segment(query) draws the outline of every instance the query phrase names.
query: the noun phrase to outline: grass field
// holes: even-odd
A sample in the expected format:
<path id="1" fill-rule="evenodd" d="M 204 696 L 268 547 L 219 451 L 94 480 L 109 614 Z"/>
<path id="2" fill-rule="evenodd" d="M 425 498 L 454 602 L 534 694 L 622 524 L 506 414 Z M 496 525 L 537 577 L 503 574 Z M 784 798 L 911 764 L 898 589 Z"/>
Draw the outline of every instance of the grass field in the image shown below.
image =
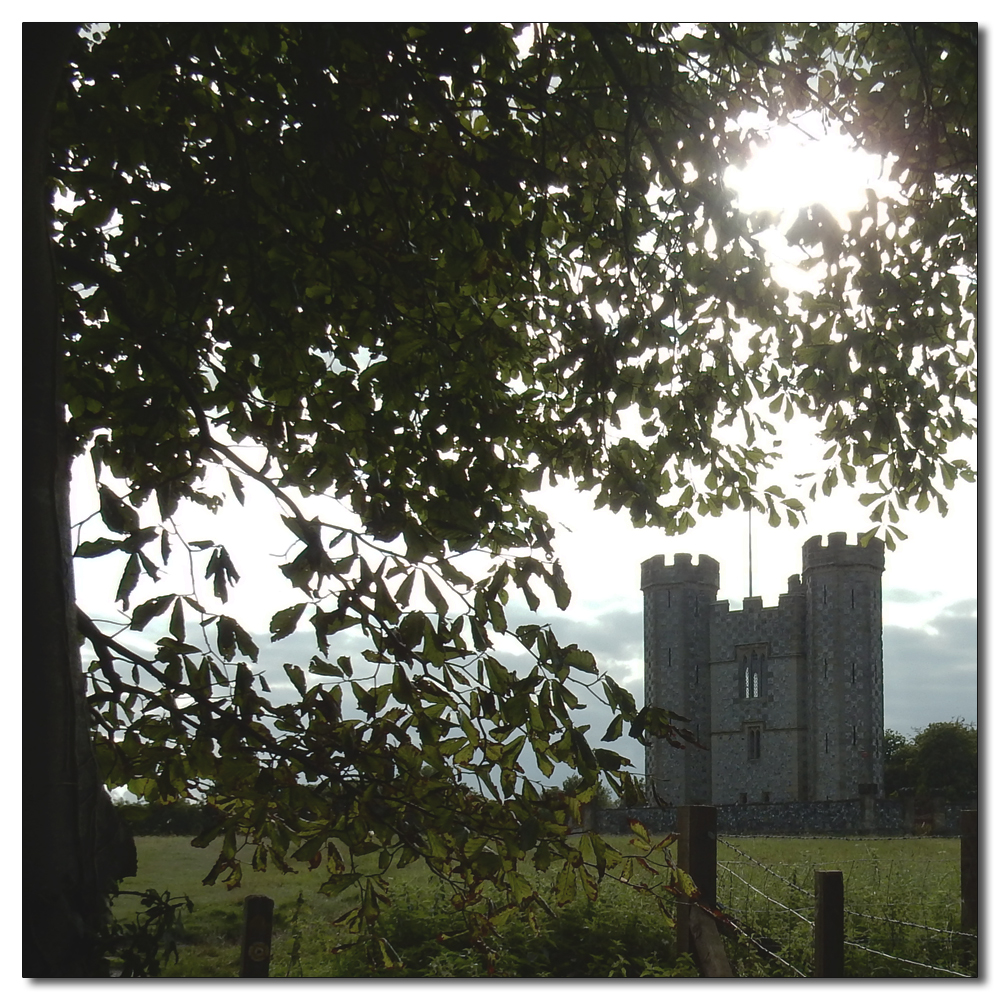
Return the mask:
<path id="1" fill-rule="evenodd" d="M 849 977 L 932 978 L 947 975 L 928 966 L 976 976 L 976 939 L 952 933 L 960 929 L 960 841 L 956 838 L 828 839 L 759 838 L 733 839 L 722 837 L 719 843 L 717 896 L 720 906 L 756 936 L 778 941 L 777 954 L 797 970 L 811 975 L 813 928 L 802 918 L 814 919 L 814 870 L 841 870 L 844 880 L 845 914 L 845 966 Z M 768 975 L 795 975 L 787 967 L 782 974 L 772 969 Z"/>
<path id="2" fill-rule="evenodd" d="M 743 977 L 811 975 L 813 929 L 800 917 L 813 918 L 813 873 L 816 868 L 839 869 L 845 874 L 846 938 L 868 949 L 846 948 L 847 974 L 856 977 L 928 977 L 942 975 L 926 965 L 976 975 L 975 940 L 940 932 L 959 928 L 959 840 L 920 838 L 851 841 L 839 839 L 721 838 L 719 848 L 718 898 L 721 907 L 788 964 L 772 960 L 745 942 L 730 944 L 731 957 Z M 250 893 L 263 893 L 276 900 L 271 976 L 360 977 L 374 975 L 357 950 L 331 955 L 330 947 L 347 942 L 346 932 L 329 924 L 355 901 L 348 893 L 331 901 L 316 891 L 325 877 L 323 870 L 287 875 L 244 868 L 243 886 L 236 890 L 200 884 L 214 857 L 211 851 L 192 848 L 185 837 L 137 837 L 140 877 L 123 882 L 122 889 L 155 889 L 189 896 L 195 905 L 178 936 L 179 962 L 169 962 L 160 975 L 167 977 L 235 977 L 238 973 L 243 898 Z M 686 959 L 678 965 L 672 950 L 673 933 L 650 905 L 621 887 L 607 886 L 596 903 L 573 902 L 535 932 L 510 921 L 493 975 L 531 977 L 692 975 Z M 407 977 L 488 976 L 481 955 L 463 943 L 457 916 L 425 867 L 415 864 L 395 875 L 396 904 L 384 915 L 382 930 L 402 967 L 380 974 Z M 120 919 L 134 913 L 138 897 L 121 896 L 114 911 Z M 895 957 L 921 963 L 909 966 Z"/>

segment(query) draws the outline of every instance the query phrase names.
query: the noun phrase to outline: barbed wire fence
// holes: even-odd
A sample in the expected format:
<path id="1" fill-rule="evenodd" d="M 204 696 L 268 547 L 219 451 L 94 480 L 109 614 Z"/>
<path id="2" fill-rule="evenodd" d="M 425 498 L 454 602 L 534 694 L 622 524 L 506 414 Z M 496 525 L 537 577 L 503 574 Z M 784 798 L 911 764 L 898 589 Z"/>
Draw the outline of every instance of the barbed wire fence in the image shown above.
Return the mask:
<path id="1" fill-rule="evenodd" d="M 813 863 L 809 862 L 787 863 L 791 870 L 791 879 L 753 857 L 743 849 L 718 836 L 717 843 L 727 848 L 741 860 L 718 862 L 719 874 L 724 875 L 717 887 L 717 899 L 736 931 L 742 935 L 763 955 L 787 968 L 794 977 L 808 978 L 811 974 L 777 953 L 785 947 L 771 935 L 785 932 L 786 941 L 793 937 L 792 930 L 795 920 L 808 926 L 810 937 L 816 926 L 817 895 L 798 882 L 797 874 L 804 866 L 834 868 L 838 862 Z M 978 933 L 853 909 L 845 906 L 843 916 L 852 918 L 852 928 L 867 923 L 892 930 L 899 928 L 943 937 L 950 942 L 965 941 L 974 946 L 978 939 Z M 975 974 L 911 957 L 906 957 L 869 945 L 868 934 L 847 935 L 845 928 L 844 947 L 896 963 L 914 970 L 955 978 L 975 978 Z M 762 885 L 739 872 L 741 866 L 749 877 L 753 871 L 763 872 Z M 744 889 L 744 903 L 739 905 L 735 897 L 736 882 Z M 848 881 L 858 863 L 858 858 L 845 863 L 848 870 Z M 774 918 L 784 915 L 787 919 L 779 931 Z M 768 892 L 768 880 L 772 880 L 782 888 Z M 724 881 L 728 879 L 729 899 L 724 901 Z M 808 958 L 807 946 L 799 950 Z M 893 862 L 889 860 L 890 882 Z M 923 973 L 914 971 L 915 978 Z"/>

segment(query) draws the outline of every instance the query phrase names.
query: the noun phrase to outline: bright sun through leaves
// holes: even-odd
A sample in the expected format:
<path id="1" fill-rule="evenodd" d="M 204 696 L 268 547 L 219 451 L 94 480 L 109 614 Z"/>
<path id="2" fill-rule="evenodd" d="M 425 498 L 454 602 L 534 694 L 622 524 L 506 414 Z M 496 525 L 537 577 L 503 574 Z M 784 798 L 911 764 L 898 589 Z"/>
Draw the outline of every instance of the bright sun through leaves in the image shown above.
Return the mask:
<path id="1" fill-rule="evenodd" d="M 766 137 L 743 168 L 730 167 L 725 181 L 736 192 L 739 208 L 746 213 L 771 213 L 771 225 L 758 232 L 755 237 L 767 254 L 775 278 L 788 289 L 797 292 L 813 287 L 818 278 L 800 266 L 807 255 L 802 250 L 791 247 L 785 237 L 801 211 L 817 204 L 824 206 L 845 230 L 849 227 L 848 213 L 864 206 L 869 188 L 880 198 L 891 190 L 881 158 L 854 149 L 848 137 L 828 130 L 818 116 L 804 116 L 795 124 L 776 125 L 765 123 L 756 127 Z"/>
<path id="2" fill-rule="evenodd" d="M 853 149 L 849 137 L 826 131 L 817 120 L 815 125 L 804 119 L 796 125 L 773 125 L 767 133 L 767 142 L 758 147 L 744 169 L 730 168 L 726 180 L 738 193 L 740 207 L 747 212 L 768 211 L 782 213 L 781 227 L 786 229 L 799 209 L 818 203 L 825 206 L 846 226 L 845 213 L 864 205 L 866 188 L 874 188 L 878 194 L 886 186 L 880 158 Z"/>

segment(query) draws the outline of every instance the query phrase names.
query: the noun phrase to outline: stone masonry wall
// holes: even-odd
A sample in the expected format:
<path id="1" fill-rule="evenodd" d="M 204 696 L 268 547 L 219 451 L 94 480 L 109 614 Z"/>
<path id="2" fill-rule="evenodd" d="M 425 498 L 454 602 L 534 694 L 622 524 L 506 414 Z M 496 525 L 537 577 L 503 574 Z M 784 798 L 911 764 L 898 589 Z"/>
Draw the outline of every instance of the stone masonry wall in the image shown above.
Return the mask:
<path id="1" fill-rule="evenodd" d="M 717 833 L 721 836 L 911 836 L 918 832 L 914 824 L 912 804 L 895 800 L 864 798 L 856 800 L 734 805 L 716 806 Z M 629 819 L 637 819 L 653 834 L 677 833 L 677 810 L 673 808 L 638 807 L 595 810 L 591 815 L 590 827 L 605 836 L 630 834 Z M 958 836 L 961 809 L 976 808 L 975 803 L 942 805 L 934 815 L 933 829 L 918 831 L 938 836 Z"/>
<path id="2" fill-rule="evenodd" d="M 857 800 L 840 802 L 749 803 L 745 805 L 716 806 L 717 833 L 724 836 L 784 835 L 788 836 L 835 835 L 859 834 L 862 830 L 861 804 Z M 595 817 L 596 831 L 607 835 L 629 833 L 628 819 L 638 819 L 650 831 L 662 834 L 678 831 L 677 810 L 649 808 L 604 810 Z M 903 817 L 902 808 L 881 811 L 881 829 L 866 832 L 903 833 Z"/>
<path id="3" fill-rule="evenodd" d="M 775 802 L 796 801 L 800 796 L 803 741 L 802 703 L 805 683 L 803 650 L 805 619 L 804 597 L 799 594 L 783 595 L 777 607 L 764 608 L 760 598 L 746 598 L 741 611 L 730 611 L 728 602 L 719 602 L 712 608 L 711 637 L 712 706 L 712 796 L 715 804 L 740 802 L 743 795 L 750 802 Z M 746 697 L 741 653 L 752 650 L 765 657 L 761 689 L 756 697 Z M 747 729 L 751 726 L 760 727 L 760 755 L 754 759 L 749 757 Z"/>

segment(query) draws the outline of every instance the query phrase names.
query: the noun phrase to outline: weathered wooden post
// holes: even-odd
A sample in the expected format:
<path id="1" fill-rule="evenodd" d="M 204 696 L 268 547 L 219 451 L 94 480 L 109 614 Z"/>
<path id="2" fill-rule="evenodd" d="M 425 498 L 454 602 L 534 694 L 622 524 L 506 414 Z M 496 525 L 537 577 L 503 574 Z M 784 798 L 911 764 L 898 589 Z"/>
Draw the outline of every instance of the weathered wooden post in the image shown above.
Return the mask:
<path id="1" fill-rule="evenodd" d="M 960 838 L 961 918 L 961 928 L 966 931 L 978 931 L 978 809 L 974 810 L 963 810 L 960 815 Z"/>
<path id="2" fill-rule="evenodd" d="M 692 879 L 699 892 L 697 902 L 711 908 L 716 908 L 717 866 L 716 809 L 709 806 L 683 806 L 678 808 L 678 864 Z M 676 928 L 678 954 L 692 953 L 703 976 L 714 978 L 733 976 L 714 918 L 687 900 L 678 900 Z"/>
<path id="3" fill-rule="evenodd" d="M 680 806 L 678 810 L 678 866 L 690 876 L 699 891 L 699 900 L 710 906 L 715 906 L 716 884 L 716 839 L 715 828 L 716 810 L 709 806 Z M 681 900 L 678 904 L 677 941 L 678 953 L 692 952 L 690 925 L 691 904 Z"/>
<path id="4" fill-rule="evenodd" d="M 818 871 L 814 872 L 816 903 L 814 937 L 814 978 L 844 978 L 844 900 L 843 875 L 841 871 Z"/>
<path id="5" fill-rule="evenodd" d="M 244 901 L 244 922 L 240 973 L 240 977 L 252 977 L 267 978 L 269 974 L 274 900 L 264 895 L 247 895 Z"/>

